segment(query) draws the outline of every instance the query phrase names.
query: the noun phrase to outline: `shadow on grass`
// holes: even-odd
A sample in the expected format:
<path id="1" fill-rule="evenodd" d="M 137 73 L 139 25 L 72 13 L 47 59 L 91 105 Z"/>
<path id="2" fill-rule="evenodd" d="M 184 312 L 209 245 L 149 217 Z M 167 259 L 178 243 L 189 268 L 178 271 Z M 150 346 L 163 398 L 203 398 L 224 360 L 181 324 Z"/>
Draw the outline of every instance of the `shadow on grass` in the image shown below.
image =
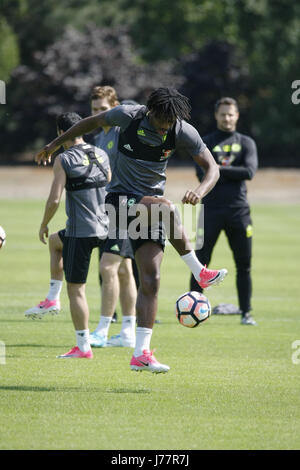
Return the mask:
<path id="1" fill-rule="evenodd" d="M 49 324 L 54 323 L 54 320 L 58 318 L 56 315 L 52 315 L 54 316 L 50 316 L 40 319 L 28 319 L 18 318 L 14 319 L 8 318 L 9 319 L 3 318 L 0 321 L 0 323 L 25 323 L 30 325 L 37 324 L 45 323 Z M 61 319 L 63 318 L 59 316 L 59 323 L 66 323 L 70 324 L 71 318 Z M 97 323 L 96 320 L 95 323 Z"/>
<path id="2" fill-rule="evenodd" d="M 29 386 L 23 386 L 25 385 L 20 386 L 14 385 L 16 386 L 0 386 L 0 390 L 17 391 L 28 392 L 26 391 L 43 392 L 59 391 L 57 388 L 53 387 L 49 387 Z"/>
<path id="3" fill-rule="evenodd" d="M 117 389 L 112 389 L 106 390 L 106 393 L 116 393 L 120 394 L 125 393 L 129 393 L 144 394 L 151 393 L 151 390 L 149 389 L 139 389 L 121 388 L 115 388 Z"/>
<path id="4" fill-rule="evenodd" d="M 151 393 L 151 389 L 119 388 L 106 390 L 104 389 L 97 389 L 85 387 L 54 387 L 36 386 L 14 385 L 9 386 L 0 386 L 0 390 L 7 391 L 33 392 L 81 392 L 79 393 L 88 392 L 93 392 L 112 393 L 116 393 L 120 394 L 124 393 L 128 394 L 132 393 L 137 394 L 147 394 Z"/>
<path id="5" fill-rule="evenodd" d="M 50 357 L 46 354 L 47 350 L 56 349 L 58 355 L 60 351 L 70 349 L 69 345 L 62 346 L 58 345 L 34 344 L 28 343 L 30 344 L 6 344 L 6 359 L 14 359 L 27 358 L 32 356 L 26 354 L 26 349 L 37 348 L 41 350 L 38 356 L 35 356 L 35 359 L 57 359 L 57 356 L 53 354 L 49 350 Z M 25 350 L 20 349 L 17 353 L 17 349 L 16 350 L 14 355 L 14 348 L 22 348 Z"/>
<path id="6" fill-rule="evenodd" d="M 24 348 L 28 348 L 26 347 L 35 348 L 62 348 L 68 348 L 68 346 L 47 345 L 45 344 L 42 345 L 38 344 L 6 344 L 6 347 L 9 348 L 19 348 L 17 347 Z"/>

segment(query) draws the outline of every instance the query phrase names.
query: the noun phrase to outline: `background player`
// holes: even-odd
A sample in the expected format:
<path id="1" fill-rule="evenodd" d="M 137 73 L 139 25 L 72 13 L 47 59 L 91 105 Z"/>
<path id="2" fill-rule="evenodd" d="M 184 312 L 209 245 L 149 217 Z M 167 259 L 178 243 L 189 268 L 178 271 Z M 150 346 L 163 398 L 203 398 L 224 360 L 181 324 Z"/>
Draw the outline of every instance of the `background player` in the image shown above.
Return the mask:
<path id="1" fill-rule="evenodd" d="M 135 280 L 133 274 L 131 258 L 134 257 L 131 245 L 127 240 L 108 239 L 106 243 L 105 250 L 101 257 L 100 272 L 103 296 L 102 295 L 101 314 L 98 326 L 90 336 L 90 344 L 95 347 L 114 346 L 122 346 L 135 347 L 135 334 L 136 318 L 135 311 L 137 292 Z M 110 161 L 111 171 L 114 172 L 117 164 L 118 152 L 119 126 L 114 126 L 104 125 L 101 131 L 93 137 L 94 145 L 105 150 L 109 157 Z M 97 86 L 92 89 L 90 97 L 91 105 L 91 114 L 94 115 L 111 109 L 120 104 L 115 89 L 110 86 Z M 107 342 L 109 328 L 117 303 L 119 297 L 122 311 L 122 325 L 120 334 L 112 336 Z"/>
<path id="2" fill-rule="evenodd" d="M 85 293 L 85 286 L 88 273 L 92 250 L 104 244 L 108 231 L 108 219 L 105 209 L 105 187 L 111 176 L 108 156 L 105 152 L 85 143 L 81 137 L 65 140 L 64 145 L 65 151 L 56 157 L 53 167 L 54 176 L 39 232 L 39 238 L 44 244 L 49 232 L 48 225 L 57 211 L 63 190 L 66 188 L 66 212 L 68 217 L 65 231 L 60 232 L 63 243 L 63 265 L 72 319 L 76 334 L 76 346 L 67 353 L 57 357 L 64 358 L 93 358 L 89 342 L 89 310 Z M 80 116 L 75 113 L 65 113 L 57 118 L 57 131 L 59 135 L 81 120 Z"/>
<path id="3" fill-rule="evenodd" d="M 246 180 L 251 180 L 255 174 L 258 166 L 258 161 L 256 145 L 253 139 L 236 131 L 239 115 L 238 104 L 233 98 L 225 97 L 217 101 L 215 108 L 215 117 L 217 125 L 217 130 L 203 138 L 219 166 L 220 178 L 212 191 L 203 198 L 204 210 L 204 244 L 200 233 L 200 238 L 197 242 L 204 246 L 200 249 L 196 249 L 196 254 L 201 263 L 209 265 L 214 247 L 222 230 L 224 230 L 234 257 L 236 268 L 236 282 L 242 325 L 257 325 L 250 313 L 251 307 L 252 283 L 251 274 L 252 240 L 252 223 L 247 195 Z M 191 276 L 190 286 L 191 290 L 203 291 Z M 197 176 L 201 182 L 204 174 L 201 168 L 197 166 Z"/>

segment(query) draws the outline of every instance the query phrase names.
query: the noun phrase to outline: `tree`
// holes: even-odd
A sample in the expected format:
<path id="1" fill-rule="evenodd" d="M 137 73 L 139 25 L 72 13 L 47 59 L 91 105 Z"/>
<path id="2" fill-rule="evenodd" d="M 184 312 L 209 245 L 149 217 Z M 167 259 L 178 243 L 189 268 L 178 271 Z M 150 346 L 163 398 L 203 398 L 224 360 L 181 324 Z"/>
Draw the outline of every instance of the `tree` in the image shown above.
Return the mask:
<path id="1" fill-rule="evenodd" d="M 28 148 L 34 149 L 53 138 L 55 132 L 54 119 L 56 115 L 67 110 L 76 111 L 85 116 L 90 113 L 88 100 L 92 86 L 109 84 L 115 87 L 120 99 L 134 99 L 142 103 L 146 100 L 149 93 L 155 88 L 166 85 L 178 87 L 182 81 L 181 77 L 177 75 L 172 61 L 166 61 L 153 65 L 141 64 L 133 51 L 132 43 L 125 27 L 121 28 L 97 28 L 93 25 L 88 25 L 83 33 L 68 27 L 62 37 L 42 52 L 35 52 L 33 64 L 29 66 L 21 65 L 13 73 L 12 89 L 16 92 L 12 94 L 10 106 L 13 118 L 13 127 L 10 131 L 10 122 L 2 122 L 5 132 L 4 148 L 9 148 L 11 140 L 14 135 L 14 151 L 24 151 Z"/>
<path id="2" fill-rule="evenodd" d="M 288 6 L 280 0 L 266 0 L 257 2 L 237 0 L 237 15 L 238 35 L 243 46 L 248 60 L 249 74 L 249 84 L 248 97 L 251 104 L 248 117 L 253 135 L 258 141 L 262 165 L 283 166 L 300 166 L 299 158 L 300 136 L 299 132 L 300 122 L 299 106 L 294 105 L 291 99 L 292 91 L 291 86 L 294 80 L 299 79 L 300 61 L 300 4 L 294 1 Z"/>
<path id="3" fill-rule="evenodd" d="M 0 16 L 0 39 L 1 37 L 0 46 L 0 79 L 7 83 L 9 81 L 12 70 L 19 64 L 19 49 L 16 37 L 11 28 L 7 22 L 5 18 Z"/>
<path id="4" fill-rule="evenodd" d="M 185 80 L 180 90 L 184 94 L 189 97 L 192 105 L 192 122 L 202 135 L 212 130 L 215 125 L 214 114 L 214 105 L 217 99 L 223 96 L 232 96 L 236 98 L 240 105 L 241 115 L 247 111 L 249 104 L 247 98 L 249 83 L 249 76 L 245 58 L 241 56 L 236 47 L 229 43 L 224 41 L 212 41 L 200 50 L 186 57 L 184 57 L 181 64 Z"/>
<path id="5" fill-rule="evenodd" d="M 86 102 L 89 88 L 95 83 L 113 83 L 121 97 L 136 99 L 142 103 L 151 89 L 162 84 L 174 85 L 192 99 L 193 121 L 202 133 L 213 126 L 213 104 L 221 94 L 230 94 L 238 99 L 241 109 L 240 128 L 254 137 L 258 143 L 261 165 L 300 165 L 296 157 L 300 143 L 300 108 L 291 101 L 292 83 L 300 78 L 300 3 L 293 2 L 288 6 L 281 0 L 193 0 L 140 0 L 136 2 L 129 0 L 46 0 L 2 0 L 0 6 L 0 73 L 10 80 L 7 89 L 8 105 L 0 107 L 0 129 L 3 146 L 12 153 L 32 145 L 32 137 L 37 147 L 39 135 L 42 143 L 49 138 L 49 130 L 40 116 L 51 117 L 61 108 L 73 106 L 83 113 L 88 113 Z M 11 71 L 19 61 L 20 65 L 12 75 Z M 97 27 L 88 26 L 92 20 Z"/>

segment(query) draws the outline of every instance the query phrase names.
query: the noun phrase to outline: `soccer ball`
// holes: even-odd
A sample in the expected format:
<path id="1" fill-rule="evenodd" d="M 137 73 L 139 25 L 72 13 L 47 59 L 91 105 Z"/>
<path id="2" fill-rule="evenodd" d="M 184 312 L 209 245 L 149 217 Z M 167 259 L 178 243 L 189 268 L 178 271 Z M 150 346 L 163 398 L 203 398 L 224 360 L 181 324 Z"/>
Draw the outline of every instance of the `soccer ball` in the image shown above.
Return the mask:
<path id="1" fill-rule="evenodd" d="M 4 246 L 5 245 L 6 235 L 6 234 L 3 228 L 0 225 L 0 248 Z"/>
<path id="2" fill-rule="evenodd" d="M 208 299 L 205 295 L 197 291 L 193 291 L 182 294 L 176 301 L 175 313 L 178 320 L 180 324 L 186 327 L 192 328 L 196 327 L 209 318 L 211 314 L 211 308 L 210 303 Z"/>

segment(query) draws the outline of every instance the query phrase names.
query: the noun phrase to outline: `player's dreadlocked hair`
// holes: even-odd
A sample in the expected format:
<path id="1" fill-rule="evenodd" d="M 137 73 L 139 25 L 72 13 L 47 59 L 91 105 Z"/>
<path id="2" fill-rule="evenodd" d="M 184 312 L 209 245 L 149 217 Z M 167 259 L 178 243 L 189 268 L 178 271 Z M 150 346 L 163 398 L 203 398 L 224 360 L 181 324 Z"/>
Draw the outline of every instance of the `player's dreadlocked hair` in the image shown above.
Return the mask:
<path id="1" fill-rule="evenodd" d="M 177 119 L 182 120 L 189 120 L 190 118 L 191 107 L 188 98 L 180 94 L 176 89 L 172 88 L 162 88 L 162 87 L 153 91 L 149 97 L 147 103 L 147 107 L 155 116 L 168 122 L 173 122 Z"/>

